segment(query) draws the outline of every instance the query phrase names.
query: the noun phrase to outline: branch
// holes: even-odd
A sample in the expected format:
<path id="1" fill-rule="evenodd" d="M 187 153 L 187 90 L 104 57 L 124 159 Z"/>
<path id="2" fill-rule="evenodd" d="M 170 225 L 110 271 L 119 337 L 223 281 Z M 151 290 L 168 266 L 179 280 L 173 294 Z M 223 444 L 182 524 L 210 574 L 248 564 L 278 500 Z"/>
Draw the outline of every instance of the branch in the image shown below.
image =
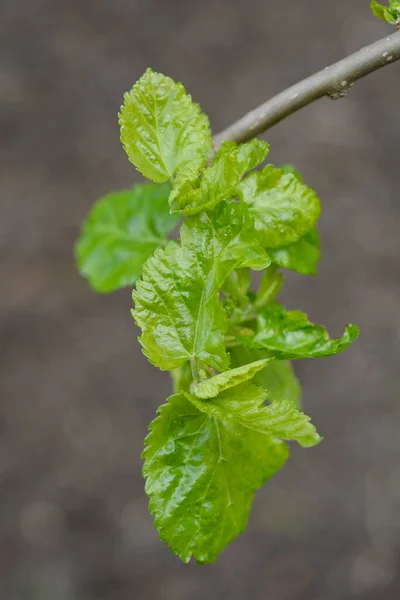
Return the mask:
<path id="1" fill-rule="evenodd" d="M 239 143 L 247 141 L 264 132 L 288 116 L 314 101 L 326 96 L 335 99 L 345 96 L 356 81 L 377 70 L 400 59 L 400 31 L 399 31 L 371 45 L 366 47 L 336 63 L 303 80 L 277 95 L 243 117 L 223 131 L 214 137 L 214 147 L 218 148 L 221 143 L 226 140 L 232 140 Z"/>

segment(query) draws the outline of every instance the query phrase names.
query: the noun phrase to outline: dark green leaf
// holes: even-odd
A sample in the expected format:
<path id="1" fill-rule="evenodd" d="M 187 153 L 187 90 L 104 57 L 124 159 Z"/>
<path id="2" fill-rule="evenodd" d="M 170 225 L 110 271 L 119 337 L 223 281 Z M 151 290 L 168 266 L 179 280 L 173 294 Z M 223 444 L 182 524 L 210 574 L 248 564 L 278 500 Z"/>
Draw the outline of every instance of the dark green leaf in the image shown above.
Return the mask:
<path id="1" fill-rule="evenodd" d="M 150 511 L 155 517 L 155 525 L 161 537 L 185 563 L 193 556 L 199 563 L 210 563 L 240 533 L 245 529 L 255 491 L 259 488 L 283 466 L 289 454 L 288 447 L 281 439 L 295 440 L 307 447 L 319 442 L 320 438 L 306 417 L 286 401 L 274 403 L 267 407 L 263 406 L 265 395 L 261 390 L 247 383 L 227 390 L 214 400 L 203 401 L 189 394 L 178 394 L 169 398 L 167 403 L 160 408 L 158 417 L 152 424 L 146 442 L 144 472 L 146 479 L 146 491 L 150 498 Z"/>
<path id="2" fill-rule="evenodd" d="M 76 257 L 80 273 L 87 278 L 94 289 L 99 292 L 110 292 L 119 288 L 132 285 L 140 274 L 143 264 L 157 247 L 164 244 L 167 236 L 178 222 L 177 216 L 169 214 L 168 199 L 170 189 L 168 185 L 140 184 L 129 190 L 112 193 L 101 199 L 95 204 L 85 222 L 75 248 Z"/>
<path id="3" fill-rule="evenodd" d="M 119 117 L 119 122 L 121 129 L 121 140 L 130 161 L 145 177 L 159 184 L 172 179 L 179 170 L 182 177 L 192 176 L 194 172 L 204 166 L 211 151 L 211 132 L 208 119 L 201 111 L 198 105 L 192 102 L 190 95 L 186 94 L 185 89 L 180 83 L 176 83 L 170 78 L 148 69 L 141 78 L 136 82 L 131 91 L 126 93 Z"/>

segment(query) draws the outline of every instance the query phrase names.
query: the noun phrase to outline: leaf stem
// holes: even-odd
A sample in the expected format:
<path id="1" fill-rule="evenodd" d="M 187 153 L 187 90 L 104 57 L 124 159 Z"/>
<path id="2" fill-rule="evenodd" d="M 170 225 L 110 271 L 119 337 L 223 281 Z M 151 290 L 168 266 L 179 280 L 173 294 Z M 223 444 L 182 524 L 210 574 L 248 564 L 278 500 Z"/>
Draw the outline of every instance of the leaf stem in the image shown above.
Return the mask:
<path id="1" fill-rule="evenodd" d="M 192 376 L 194 383 L 198 383 L 200 380 L 198 367 L 198 363 L 196 358 L 195 357 L 191 357 L 190 359 L 190 363 L 192 374 Z"/>
<path id="2" fill-rule="evenodd" d="M 362 49 L 334 64 L 297 83 L 266 102 L 237 121 L 214 137 L 214 148 L 217 149 L 224 140 L 231 140 L 240 143 L 245 142 L 261 134 L 285 118 L 314 101 L 326 96 L 332 99 L 337 99 L 346 95 L 356 81 L 373 72 L 400 59 L 400 30 Z"/>

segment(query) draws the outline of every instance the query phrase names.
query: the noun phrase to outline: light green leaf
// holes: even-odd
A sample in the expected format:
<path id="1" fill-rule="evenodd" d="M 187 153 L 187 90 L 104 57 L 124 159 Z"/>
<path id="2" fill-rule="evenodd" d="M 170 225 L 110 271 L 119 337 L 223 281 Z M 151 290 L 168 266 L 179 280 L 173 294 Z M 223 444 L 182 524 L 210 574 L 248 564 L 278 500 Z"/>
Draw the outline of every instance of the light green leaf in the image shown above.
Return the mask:
<path id="1" fill-rule="evenodd" d="M 389 23 L 394 25 L 400 21 L 400 0 L 390 0 L 389 3 L 389 7 L 388 7 L 377 2 L 377 0 L 372 0 L 370 4 L 373 14 L 379 18 Z"/>
<path id="2" fill-rule="evenodd" d="M 151 425 L 143 456 L 145 460 L 143 472 L 146 479 L 146 491 L 150 498 L 150 511 L 155 517 L 155 525 L 161 537 L 185 563 L 193 557 L 200 563 L 214 562 L 217 556 L 246 526 L 254 493 L 283 466 L 289 454 L 288 446 L 279 439 L 293 439 L 306 446 L 318 443 L 320 439 L 308 419 L 286 402 L 274 403 L 266 408 L 262 406 L 265 395 L 261 390 L 249 384 L 243 384 L 222 393 L 217 399 L 204 401 L 188 394 L 173 395 L 159 410 L 159 416 Z"/>
<path id="3" fill-rule="evenodd" d="M 301 237 L 298 241 L 288 245 L 280 247 L 267 249 L 268 253 L 275 264 L 281 267 L 296 271 L 305 275 L 316 275 L 318 262 L 321 256 L 319 235 L 315 227 L 313 230 Z"/>
<path id="4" fill-rule="evenodd" d="M 241 294 L 240 279 L 235 289 L 235 278 L 236 272 L 233 272 L 224 285 L 224 291 L 231 295 L 224 297 L 224 307 L 229 317 L 229 326 L 226 341 L 227 345 L 235 345 L 242 334 L 245 335 L 249 326 L 252 334 L 255 320 L 258 310 L 271 302 L 279 292 L 283 284 L 283 277 L 278 271 L 276 265 L 269 265 L 264 271 L 257 293 L 247 290 L 245 294 Z"/>
<path id="5" fill-rule="evenodd" d="M 131 163 L 146 177 L 154 182 L 161 183 L 171 180 L 179 170 L 182 178 L 205 165 L 211 151 L 212 137 L 208 119 L 197 104 L 193 103 L 182 84 L 176 83 L 170 78 L 148 69 L 143 76 L 136 82 L 131 91 L 125 94 L 119 117 L 119 122 L 121 129 L 121 141 Z"/>
<path id="6" fill-rule="evenodd" d="M 202 399 L 214 398 L 223 391 L 236 386 L 253 378 L 255 374 L 263 369 L 269 361 L 269 359 L 262 359 L 224 372 L 198 383 L 192 383 L 191 388 L 191 393 Z"/>
<path id="7" fill-rule="evenodd" d="M 98 292 L 110 292 L 119 288 L 132 285 L 140 274 L 143 264 L 156 248 L 166 242 L 166 237 L 173 229 L 178 221 L 177 216 L 169 214 L 168 201 L 170 190 L 168 185 L 140 184 L 131 189 L 110 194 L 96 202 L 83 225 L 82 231 L 75 247 L 75 253 L 80 273 L 88 279 L 91 286 Z"/>
<path id="8" fill-rule="evenodd" d="M 198 172 L 194 180 L 189 180 L 185 172 L 178 173 L 170 198 L 170 205 L 173 212 L 180 212 L 186 214 L 194 214 L 203 210 L 210 210 L 223 200 L 229 199 L 235 195 L 237 186 L 246 172 L 254 168 L 263 161 L 268 153 L 269 147 L 267 143 L 256 139 L 245 144 L 239 145 L 230 141 L 224 142 L 220 147 L 214 158 L 212 166 L 206 169 L 202 173 Z"/>
<path id="9" fill-rule="evenodd" d="M 248 268 L 235 269 L 237 270 L 232 271 L 224 283 L 224 292 L 228 293 L 234 298 L 241 304 L 246 305 L 249 299 L 248 294 L 251 282 L 250 271 Z"/>
<path id="10" fill-rule="evenodd" d="M 301 182 L 295 174 L 285 172 L 280 169 L 276 169 L 273 165 L 269 165 L 260 171 L 253 172 L 239 184 L 238 189 L 244 201 L 248 204 L 250 213 L 254 220 L 255 227 L 262 245 L 267 248 L 273 248 L 287 245 L 297 241 L 304 235 L 314 228 L 320 214 L 320 205 L 319 200 L 315 192 Z"/>
<path id="11" fill-rule="evenodd" d="M 185 391 L 190 392 L 190 386 L 193 380 L 192 375 L 191 367 L 189 362 L 186 362 L 179 367 L 171 371 L 171 375 L 173 386 L 174 393 Z"/>
<path id="12" fill-rule="evenodd" d="M 390 9 L 392 13 L 397 20 L 398 22 L 400 19 L 400 0 L 389 0 Z"/>
<path id="13" fill-rule="evenodd" d="M 296 242 L 281 247 L 273 248 L 267 250 L 271 257 L 273 263 L 281 267 L 296 271 L 305 275 L 316 275 L 317 266 L 320 259 L 320 241 L 318 232 L 316 228 L 307 233 Z M 281 170 L 285 173 L 292 173 L 302 183 L 303 178 L 293 165 L 288 164 L 281 167 Z"/>
<path id="14" fill-rule="evenodd" d="M 290 173 L 296 176 L 297 179 L 301 182 L 303 181 L 303 177 L 293 164 L 285 164 L 287 165 L 283 165 L 279 168 L 285 173 Z"/>
<path id="15" fill-rule="evenodd" d="M 254 303 L 254 309 L 258 310 L 268 304 L 274 299 L 281 289 L 283 285 L 283 275 L 277 271 L 275 265 L 272 265 L 264 271 Z"/>
<path id="16" fill-rule="evenodd" d="M 284 398 L 288 400 L 298 408 L 301 408 L 301 387 L 299 381 L 294 373 L 293 368 L 290 362 L 282 360 L 270 360 L 263 369 L 254 376 L 252 382 L 267 391 L 267 395 L 270 401 L 280 400 Z M 229 349 L 231 360 L 231 367 L 235 368 L 247 363 L 260 360 L 267 357 L 268 353 L 263 350 L 251 349 L 244 346 L 236 346 Z"/>
<path id="17" fill-rule="evenodd" d="M 229 358 L 225 350 L 224 336 L 227 326 L 227 319 L 219 300 L 219 291 L 226 278 L 233 269 L 249 266 L 254 269 L 263 269 L 271 260 L 254 238 L 246 207 L 232 202 L 224 202 L 217 206 L 212 214 L 203 213 L 186 219 L 181 228 L 181 246 L 171 241 L 164 250 L 159 249 L 144 265 L 142 276 L 137 282 L 137 289 L 133 293 L 135 308 L 133 315 L 142 332 L 140 340 L 144 353 L 152 363 L 162 369 L 171 370 L 191 359 L 199 359 L 219 371 L 225 371 L 229 365 Z"/>
<path id="18" fill-rule="evenodd" d="M 265 407 L 266 393 L 263 389 L 246 382 L 222 392 L 216 398 L 203 400 L 184 391 L 184 396 L 200 410 L 215 418 L 230 422 L 234 425 L 242 425 L 255 432 L 273 436 L 279 439 L 297 441 L 302 447 L 310 447 L 319 443 L 321 439 L 314 426 L 310 423 L 310 419 L 296 408 L 291 401 L 285 398 L 272 402 Z"/>
<path id="19" fill-rule="evenodd" d="M 285 359 L 292 360 L 302 358 L 314 358 L 334 355 L 346 349 L 359 336 L 359 329 L 354 325 L 348 325 L 341 338 L 330 338 L 328 333 L 324 327 L 311 323 L 306 315 L 300 311 L 287 311 L 280 304 L 273 304 L 263 309 L 258 316 L 257 331 L 254 336 L 242 337 L 242 341 L 252 348 L 261 348 L 268 351 L 269 356 L 279 359 Z"/>

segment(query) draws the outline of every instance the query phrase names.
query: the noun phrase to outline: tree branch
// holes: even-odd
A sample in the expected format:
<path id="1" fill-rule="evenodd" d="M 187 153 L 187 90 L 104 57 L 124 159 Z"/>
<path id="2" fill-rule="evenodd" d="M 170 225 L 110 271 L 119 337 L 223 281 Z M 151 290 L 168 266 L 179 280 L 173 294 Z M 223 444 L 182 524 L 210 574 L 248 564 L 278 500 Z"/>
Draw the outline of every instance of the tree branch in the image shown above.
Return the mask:
<path id="1" fill-rule="evenodd" d="M 400 30 L 371 45 L 366 47 L 336 63 L 303 80 L 277 95 L 243 117 L 223 131 L 214 137 L 214 147 L 218 148 L 221 143 L 226 140 L 232 140 L 239 143 L 247 141 L 264 132 L 288 116 L 314 101 L 326 96 L 335 99 L 345 96 L 357 80 L 379 69 L 400 59 Z"/>

